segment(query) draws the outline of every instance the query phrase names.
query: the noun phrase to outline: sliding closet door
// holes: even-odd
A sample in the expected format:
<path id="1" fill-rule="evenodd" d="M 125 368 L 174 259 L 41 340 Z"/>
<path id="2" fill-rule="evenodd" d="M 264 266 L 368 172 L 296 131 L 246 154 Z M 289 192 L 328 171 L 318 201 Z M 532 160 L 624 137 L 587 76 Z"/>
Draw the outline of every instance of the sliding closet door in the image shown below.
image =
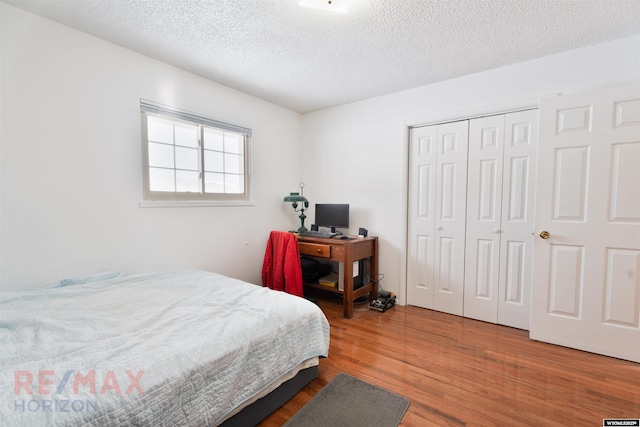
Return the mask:
<path id="1" fill-rule="evenodd" d="M 435 204 L 436 190 L 436 157 L 437 126 L 430 126 L 410 129 L 410 157 L 408 211 L 408 249 L 407 282 L 407 304 L 434 309 L 435 269 L 434 247 L 436 222 Z"/>
<path id="2" fill-rule="evenodd" d="M 407 281 L 408 304 L 461 315 L 463 311 L 465 233 L 468 130 L 468 121 L 411 129 L 410 142 L 409 223 Z"/>
<path id="3" fill-rule="evenodd" d="M 437 161 L 436 213 L 435 252 L 435 280 L 434 309 L 458 315 L 463 315 L 464 285 L 464 272 L 466 213 L 467 156 L 468 146 L 468 121 L 440 125 L 438 130 Z"/>
<path id="4" fill-rule="evenodd" d="M 504 124 L 506 119 L 501 115 L 470 120 L 469 141 L 467 227 L 464 302 L 464 316 L 493 323 L 498 322 L 498 299 L 499 291 L 502 200 Z"/>
<path id="5" fill-rule="evenodd" d="M 630 85 L 544 99 L 540 108 L 540 143 L 536 193 L 536 234 L 534 246 L 534 273 L 532 299 L 531 338 L 611 356 L 640 362 L 640 83 Z"/>
<path id="6" fill-rule="evenodd" d="M 537 166 L 538 126 L 538 110 L 530 110 L 505 115 L 505 136 L 503 170 L 502 210 L 500 230 L 500 280 L 498 304 L 498 323 L 527 330 L 530 328 L 530 315 L 534 230 L 535 192 L 535 173 Z"/>
<path id="7" fill-rule="evenodd" d="M 468 180 L 468 194 L 464 316 L 529 330 L 532 251 L 533 237 L 534 180 L 537 139 L 537 110 L 526 111 L 475 119 L 470 121 Z"/>

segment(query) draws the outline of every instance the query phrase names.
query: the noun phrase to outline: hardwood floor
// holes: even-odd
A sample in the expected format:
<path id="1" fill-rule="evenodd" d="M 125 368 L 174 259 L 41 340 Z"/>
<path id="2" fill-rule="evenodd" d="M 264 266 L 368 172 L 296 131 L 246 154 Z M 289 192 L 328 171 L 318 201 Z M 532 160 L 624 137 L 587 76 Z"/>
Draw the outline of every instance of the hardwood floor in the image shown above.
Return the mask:
<path id="1" fill-rule="evenodd" d="M 324 297 L 318 302 L 331 324 L 331 340 L 329 357 L 320 361 L 319 376 L 292 399 L 259 425 L 263 427 L 280 426 L 338 374 L 344 372 L 409 398 L 411 402 L 401 426 L 602 426 L 603 418 L 640 418 L 640 364 L 616 359 L 530 340 L 527 331 L 491 324 L 415 307 L 396 306 L 384 313 L 369 310 L 365 303 L 355 310 L 353 319 L 343 319 L 341 302 L 335 297 L 328 297 Z"/>

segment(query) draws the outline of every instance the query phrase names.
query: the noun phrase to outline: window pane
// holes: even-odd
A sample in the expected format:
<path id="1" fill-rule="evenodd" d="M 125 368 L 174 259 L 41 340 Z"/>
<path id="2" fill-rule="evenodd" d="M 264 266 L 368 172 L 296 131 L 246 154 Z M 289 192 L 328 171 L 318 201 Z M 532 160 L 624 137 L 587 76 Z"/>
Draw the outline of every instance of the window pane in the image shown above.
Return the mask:
<path id="1" fill-rule="evenodd" d="M 248 137 L 240 131 L 226 129 L 226 124 L 216 128 L 215 121 L 187 113 L 166 109 L 167 114 L 163 115 L 163 107 L 141 102 L 142 124 L 147 130 L 142 132 L 147 138 L 143 140 L 143 149 L 148 155 L 143 158 L 145 169 L 145 181 L 148 186 L 144 190 L 145 198 L 152 200 L 248 200 L 246 170 L 249 152 Z"/>
<path id="2" fill-rule="evenodd" d="M 175 182 L 174 171 L 172 170 L 153 168 L 149 168 L 149 182 L 151 191 L 162 191 L 175 192 Z"/>
<path id="3" fill-rule="evenodd" d="M 199 172 L 184 171 L 176 171 L 176 192 L 186 192 L 199 193 L 199 178 L 198 180 Z"/>
<path id="4" fill-rule="evenodd" d="M 198 162 L 198 150 L 190 148 L 176 147 L 175 151 L 176 155 L 176 169 L 186 169 L 194 171 L 199 171 Z"/>
<path id="5" fill-rule="evenodd" d="M 241 175 L 233 175 L 225 174 L 225 193 L 243 193 L 244 189 L 243 180 Z"/>
<path id="6" fill-rule="evenodd" d="M 225 161 L 225 172 L 228 173 L 238 174 L 242 174 L 244 166 L 243 163 L 243 157 L 239 155 L 235 154 L 229 154 L 225 153 L 224 157 Z"/>
<path id="7" fill-rule="evenodd" d="M 198 147 L 198 126 L 196 125 L 181 123 L 176 121 L 175 126 L 175 144 L 182 146 L 196 148 Z"/>
<path id="8" fill-rule="evenodd" d="M 204 167 L 205 171 L 214 172 L 224 172 L 224 160 L 223 153 L 205 150 L 204 154 L 205 158 L 204 161 Z"/>
<path id="9" fill-rule="evenodd" d="M 224 193 L 224 175 L 220 173 L 205 173 L 205 193 Z"/>
<path id="10" fill-rule="evenodd" d="M 173 121 L 160 118 L 152 116 L 147 116 L 148 120 L 147 132 L 148 140 L 156 142 L 162 142 L 170 144 L 173 144 Z"/>
<path id="11" fill-rule="evenodd" d="M 219 130 L 204 127 L 204 148 L 209 150 L 224 151 L 224 132 Z"/>
<path id="12" fill-rule="evenodd" d="M 164 144 L 159 144 L 150 142 L 148 146 L 149 148 L 149 166 L 172 168 L 174 167 L 174 157 L 173 146 Z"/>
<path id="13" fill-rule="evenodd" d="M 227 132 L 224 136 L 224 151 L 228 153 L 243 154 L 243 136 L 236 134 Z"/>

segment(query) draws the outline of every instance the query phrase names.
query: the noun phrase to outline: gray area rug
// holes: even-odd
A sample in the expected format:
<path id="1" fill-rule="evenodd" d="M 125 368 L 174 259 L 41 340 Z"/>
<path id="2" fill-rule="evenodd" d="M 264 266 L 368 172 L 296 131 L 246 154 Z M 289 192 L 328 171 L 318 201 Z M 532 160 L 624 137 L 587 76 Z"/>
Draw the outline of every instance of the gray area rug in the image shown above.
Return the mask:
<path id="1" fill-rule="evenodd" d="M 284 426 L 289 427 L 336 427 L 340 426 L 351 427 L 359 426 L 376 427 L 397 427 L 401 421 L 409 405 L 409 400 L 401 396 L 343 373 L 341 373 L 326 386 L 293 416 Z"/>

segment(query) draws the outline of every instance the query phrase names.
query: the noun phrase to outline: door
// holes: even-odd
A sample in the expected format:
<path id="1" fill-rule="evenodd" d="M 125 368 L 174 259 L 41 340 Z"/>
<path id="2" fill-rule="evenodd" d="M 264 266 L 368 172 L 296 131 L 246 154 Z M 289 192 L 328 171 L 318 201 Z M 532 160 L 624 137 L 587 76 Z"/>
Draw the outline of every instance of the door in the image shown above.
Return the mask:
<path id="1" fill-rule="evenodd" d="M 498 303 L 500 272 L 500 233 L 502 209 L 504 122 L 504 114 L 470 120 L 469 141 L 466 257 L 464 299 L 464 316 L 497 324 L 498 316 Z"/>
<path id="2" fill-rule="evenodd" d="M 436 156 L 437 125 L 410 129 L 410 155 L 408 207 L 408 249 L 407 282 L 407 304 L 425 308 L 434 309 L 434 272 L 435 268 L 434 247 L 435 236 Z"/>
<path id="3" fill-rule="evenodd" d="M 468 121 L 450 123 L 412 129 L 410 138 L 409 227 L 408 239 L 407 300 L 409 304 L 459 315 L 463 312 L 466 192 L 468 130 Z"/>
<path id="4" fill-rule="evenodd" d="M 470 120 L 468 174 L 466 257 L 464 299 L 464 316 L 481 320 L 529 330 L 533 242 L 533 199 L 534 193 L 538 123 L 538 110 L 530 110 Z"/>
<path id="5" fill-rule="evenodd" d="M 534 269 L 530 337 L 534 339 L 611 356 L 640 362 L 640 84 L 630 85 L 550 98 L 541 101 L 536 204 L 536 234 L 534 242 Z"/>
<path id="6" fill-rule="evenodd" d="M 535 173 L 537 169 L 538 131 L 538 110 L 513 113 L 505 115 L 505 134 L 501 225 L 499 231 L 501 241 L 500 248 L 500 280 L 498 304 L 498 324 L 529 330 L 530 326 L 530 312 L 532 279 L 534 214 L 535 208 Z"/>

